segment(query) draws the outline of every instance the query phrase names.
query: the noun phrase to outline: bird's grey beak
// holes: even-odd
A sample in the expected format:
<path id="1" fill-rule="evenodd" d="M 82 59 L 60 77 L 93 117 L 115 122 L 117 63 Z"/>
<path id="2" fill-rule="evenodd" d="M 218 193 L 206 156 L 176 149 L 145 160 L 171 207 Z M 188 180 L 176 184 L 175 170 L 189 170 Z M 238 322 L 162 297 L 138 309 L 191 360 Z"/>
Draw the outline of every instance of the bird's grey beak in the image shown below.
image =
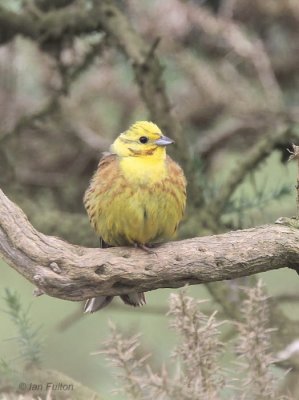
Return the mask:
<path id="1" fill-rule="evenodd" d="M 171 139 L 165 136 L 162 136 L 162 137 L 155 141 L 155 143 L 159 146 L 165 146 L 173 143 L 175 142 Z"/>

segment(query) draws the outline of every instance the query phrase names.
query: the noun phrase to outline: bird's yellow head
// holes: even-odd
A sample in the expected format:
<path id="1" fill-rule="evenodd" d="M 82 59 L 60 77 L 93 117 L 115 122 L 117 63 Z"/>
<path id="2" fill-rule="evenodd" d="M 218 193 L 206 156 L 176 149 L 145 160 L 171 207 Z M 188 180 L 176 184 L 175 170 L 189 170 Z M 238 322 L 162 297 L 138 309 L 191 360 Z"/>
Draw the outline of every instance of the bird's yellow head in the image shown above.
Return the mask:
<path id="1" fill-rule="evenodd" d="M 111 146 L 110 151 L 121 157 L 151 156 L 158 158 L 165 158 L 166 153 L 165 148 L 166 145 L 173 143 L 173 140 L 163 135 L 161 131 L 157 125 L 151 122 L 145 121 L 138 121 L 118 137 Z"/>

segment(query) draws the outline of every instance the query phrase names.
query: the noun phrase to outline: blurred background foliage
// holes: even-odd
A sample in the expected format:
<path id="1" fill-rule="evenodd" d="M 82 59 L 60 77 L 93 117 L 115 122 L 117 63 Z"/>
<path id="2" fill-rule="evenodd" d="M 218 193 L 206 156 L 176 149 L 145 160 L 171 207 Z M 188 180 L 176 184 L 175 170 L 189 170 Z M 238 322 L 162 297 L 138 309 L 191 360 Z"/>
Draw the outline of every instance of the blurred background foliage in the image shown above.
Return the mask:
<path id="1" fill-rule="evenodd" d="M 211 234 L 273 222 L 282 215 L 290 216 L 295 213 L 296 163 L 287 163 L 287 149 L 292 141 L 298 144 L 299 42 L 299 4 L 297 0 L 229 0 L 181 1 L 177 0 L 151 1 L 121 0 L 117 1 L 49 0 L 0 0 L 0 188 L 22 208 L 35 227 L 44 232 L 84 246 L 98 246 L 98 240 L 90 227 L 82 205 L 83 193 L 103 151 L 107 151 L 114 138 L 136 120 L 151 119 L 163 128 L 166 134 L 176 139 L 176 144 L 170 152 L 181 164 L 187 174 L 189 186 L 187 212 L 179 233 L 180 238 Z M 131 332 L 142 331 L 146 348 L 155 349 L 156 363 L 161 364 L 175 342 L 165 317 L 169 290 L 161 290 L 148 294 L 148 307 L 139 310 L 113 305 L 96 315 L 82 316 L 78 305 L 44 296 L 32 301 L 32 285 L 1 263 L 0 308 L 5 310 L 5 288 L 16 288 L 24 304 L 31 304 L 30 315 L 36 325 L 42 324 L 41 334 L 44 344 L 42 355 L 43 367 L 58 370 L 94 389 L 108 399 L 115 384 L 113 372 L 101 357 L 90 356 L 108 334 L 107 320 L 112 319 Z M 275 349 L 280 350 L 299 334 L 295 319 L 298 312 L 296 293 L 299 286 L 293 271 L 281 270 L 262 275 L 270 294 L 280 296 L 279 308 L 285 317 L 273 325 L 284 325 L 289 334 L 278 332 Z M 221 303 L 230 302 L 232 308 L 237 307 L 239 295 L 233 282 L 191 288 L 191 292 L 195 297 L 212 299 L 211 309 L 218 308 L 225 313 Z M 14 342 L 6 340 L 16 332 L 8 314 L 2 311 L 0 315 L 0 359 L 9 360 L 16 367 L 21 365 Z M 101 3 L 118 10 L 133 29 L 133 36 L 120 24 L 115 26 L 116 35 L 106 24 L 100 11 Z M 142 75 L 148 76 L 153 95 L 144 94 Z M 133 57 L 140 46 L 144 59 L 139 70 Z M 161 108 L 157 100 L 161 93 L 167 97 Z M 161 63 L 163 76 L 158 76 Z M 250 284 L 250 278 L 241 284 Z"/>

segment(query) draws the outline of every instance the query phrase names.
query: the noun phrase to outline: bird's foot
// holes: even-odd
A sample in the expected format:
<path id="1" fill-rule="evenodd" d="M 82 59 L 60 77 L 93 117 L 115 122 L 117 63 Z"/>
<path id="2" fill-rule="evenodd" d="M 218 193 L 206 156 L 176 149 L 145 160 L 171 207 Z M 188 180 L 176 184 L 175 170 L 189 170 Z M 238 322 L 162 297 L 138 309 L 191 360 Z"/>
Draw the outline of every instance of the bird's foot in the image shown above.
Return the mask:
<path id="1" fill-rule="evenodd" d="M 139 243 L 134 243 L 134 246 L 141 249 L 145 251 L 149 254 L 153 254 L 157 255 L 156 254 L 150 247 L 152 247 L 152 245 L 147 245 Z"/>

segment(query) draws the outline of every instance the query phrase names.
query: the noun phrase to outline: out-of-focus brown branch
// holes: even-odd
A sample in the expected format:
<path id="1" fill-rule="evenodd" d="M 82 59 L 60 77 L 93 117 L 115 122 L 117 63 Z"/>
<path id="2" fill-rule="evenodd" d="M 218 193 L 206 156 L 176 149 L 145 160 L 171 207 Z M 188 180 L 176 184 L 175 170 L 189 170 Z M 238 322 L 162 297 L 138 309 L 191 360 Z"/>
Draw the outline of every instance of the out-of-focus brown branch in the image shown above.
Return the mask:
<path id="1" fill-rule="evenodd" d="M 240 57 L 250 61 L 256 70 L 262 85 L 267 95 L 268 101 L 274 109 L 281 108 L 283 103 L 281 90 L 273 72 L 270 60 L 264 47 L 263 43 L 259 38 L 252 35 L 250 39 L 244 32 L 239 24 L 231 20 L 218 16 L 214 16 L 207 8 L 188 3 L 187 8 L 188 16 L 192 24 L 196 26 L 204 32 L 209 35 L 225 42 L 229 49 L 235 53 Z"/>
<path id="2" fill-rule="evenodd" d="M 96 43 L 90 44 L 88 49 L 81 62 L 76 65 L 72 66 L 65 66 L 61 59 L 61 53 L 57 55 L 57 67 L 60 73 L 62 79 L 62 83 L 61 92 L 66 95 L 69 93 L 70 87 L 73 83 L 77 81 L 80 76 L 87 71 L 90 66 L 92 65 L 96 58 L 102 54 L 106 48 L 107 44 L 106 37 L 102 36 Z"/>
<path id="3" fill-rule="evenodd" d="M 33 22 L 32 17 L 29 15 L 18 14 L 14 12 L 10 11 L 3 7 L 0 7 L 0 44 L 6 43 L 15 38 L 15 36 L 19 34 L 23 35 L 27 37 L 35 37 L 37 34 L 36 27 Z"/>
<path id="4" fill-rule="evenodd" d="M 52 92 L 50 98 L 41 109 L 32 113 L 32 114 L 20 117 L 12 130 L 0 133 L 0 142 L 21 133 L 25 129 L 32 127 L 36 123 L 58 111 L 60 108 L 60 100 L 61 96 L 67 93 L 70 87 L 90 65 L 98 54 L 103 50 L 106 44 L 105 40 L 100 40 L 89 48 L 81 63 L 72 68 L 60 68 L 62 83 L 61 88 Z M 98 152 L 105 151 L 109 145 L 109 141 L 99 137 L 90 129 L 81 123 L 72 120 L 68 122 L 68 129 L 72 129 L 77 136 L 91 147 L 93 148 L 97 147 Z M 52 181 L 56 181 L 55 185 L 62 181 L 62 175 L 54 177 L 52 173 Z M 36 175 L 33 179 L 37 181 L 45 182 L 50 181 L 43 176 L 39 179 Z M 61 65 L 58 59 L 58 70 Z"/>
<path id="5" fill-rule="evenodd" d="M 110 144 L 111 144 L 109 140 L 104 137 L 101 136 L 95 132 L 90 128 L 81 122 L 79 121 L 69 121 L 70 126 L 72 129 L 75 135 L 79 138 L 92 149 L 96 150 L 98 154 L 105 151 L 109 149 Z"/>
<path id="6" fill-rule="evenodd" d="M 204 135 L 198 139 L 196 149 L 202 158 L 206 161 L 211 157 L 221 150 L 225 147 L 230 146 L 231 140 L 237 136 L 249 132 L 250 134 L 255 133 L 255 138 L 258 133 L 268 128 L 266 122 L 255 119 L 253 115 L 252 118 L 248 120 L 244 120 L 232 119 L 225 121 L 220 126 L 204 131 Z"/>
<path id="7" fill-rule="evenodd" d="M 86 33 L 90 33 L 99 28 L 99 22 L 96 14 L 93 9 L 84 11 L 79 8 L 63 9 L 56 10 L 46 13 L 40 13 L 39 15 L 32 16 L 29 12 L 17 13 L 9 10 L 4 7 L 0 7 L 0 43 L 6 43 L 13 39 L 18 35 L 22 35 L 25 37 L 35 40 L 40 43 L 42 43 L 47 40 L 62 38 L 65 34 L 74 35 Z"/>
<path id="8" fill-rule="evenodd" d="M 295 293 L 286 293 L 284 294 L 276 295 L 274 298 L 277 303 L 281 302 L 290 303 L 295 303 L 299 302 L 299 294 Z"/>
<path id="9" fill-rule="evenodd" d="M 53 95 L 44 105 L 40 110 L 34 112 L 30 115 L 23 116 L 16 122 L 15 126 L 12 130 L 0 133 L 0 143 L 16 135 L 20 134 L 22 130 L 32 126 L 38 121 L 49 115 L 57 110 L 58 104 L 57 97 Z"/>
<path id="10" fill-rule="evenodd" d="M 221 17 L 223 17 L 227 19 L 231 19 L 233 16 L 235 5 L 236 7 L 237 0 L 223 0 L 220 6 L 218 13 Z"/>
<path id="11" fill-rule="evenodd" d="M 186 47 L 185 43 L 181 41 L 186 38 L 192 28 L 197 29 L 204 33 L 209 38 L 209 42 L 219 49 L 224 48 L 231 53 L 248 62 L 252 65 L 264 90 L 267 101 L 267 107 L 273 110 L 278 110 L 283 107 L 283 94 L 274 73 L 270 58 L 262 40 L 255 34 L 253 29 L 248 35 L 240 20 L 239 22 L 231 18 L 232 12 L 236 5 L 234 0 L 230 0 L 222 3 L 222 7 L 217 15 L 213 14 L 208 7 L 188 2 L 183 2 L 179 0 L 169 0 L 167 4 L 180 12 L 176 16 L 179 21 L 176 31 L 167 26 L 161 30 L 168 41 L 167 46 L 162 49 L 166 52 L 169 52 L 169 43 L 171 49 L 170 53 L 175 52 L 173 45 L 180 47 L 181 43 L 185 49 Z M 147 33 L 150 35 L 153 30 L 155 32 L 162 28 L 157 21 L 156 14 L 147 25 Z M 167 6 L 160 5 L 161 13 L 167 9 Z M 195 50 L 198 45 L 194 39 L 192 43 Z M 137 18 L 142 19 L 142 14 L 137 14 Z"/>
<path id="12" fill-rule="evenodd" d="M 289 126 L 284 126 L 277 129 L 277 131 L 273 133 L 272 131 L 260 139 L 260 141 L 247 151 L 246 157 L 242 158 L 231 172 L 227 180 L 222 185 L 218 193 L 203 212 L 207 212 L 217 221 L 229 199 L 238 186 L 243 180 L 246 175 L 255 168 L 262 161 L 271 154 L 273 148 L 278 144 L 287 140 L 293 135 L 292 128 Z"/>
<path id="13" fill-rule="evenodd" d="M 62 8 L 68 6 L 73 3 L 74 3 L 75 0 L 51 0 L 50 2 L 47 0 L 34 0 L 34 3 L 36 6 L 37 7 L 44 12 L 47 12 L 51 10 L 56 9 Z"/>
<path id="14" fill-rule="evenodd" d="M 266 2 L 258 0 L 251 0 L 249 3 L 248 0 L 237 0 L 234 8 L 235 14 L 238 18 L 244 21 L 248 21 L 248 17 L 250 13 L 250 21 L 253 25 L 255 23 L 259 24 L 260 22 L 264 23 L 265 19 L 266 18 L 276 23 L 283 22 L 292 27 L 298 28 L 299 16 L 299 9 L 297 0 L 282 0 L 278 2 L 276 1 L 268 1 Z"/>

